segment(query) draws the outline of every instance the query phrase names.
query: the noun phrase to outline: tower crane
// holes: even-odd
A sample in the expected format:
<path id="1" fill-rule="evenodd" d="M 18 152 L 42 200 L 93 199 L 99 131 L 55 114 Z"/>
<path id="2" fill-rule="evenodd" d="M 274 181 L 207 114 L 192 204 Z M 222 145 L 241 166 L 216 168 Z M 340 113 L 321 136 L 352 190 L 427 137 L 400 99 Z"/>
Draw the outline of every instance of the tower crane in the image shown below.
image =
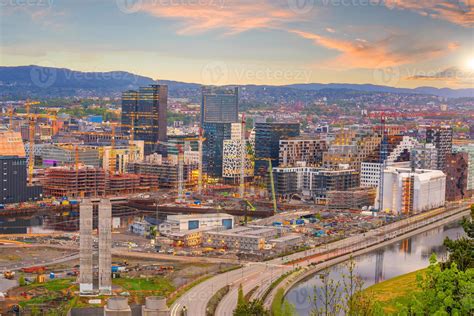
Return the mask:
<path id="1" fill-rule="evenodd" d="M 271 188 L 272 198 L 274 215 L 275 214 L 278 212 L 277 209 L 277 205 L 275 188 L 274 181 L 273 173 L 272 160 L 271 158 L 256 158 L 256 160 L 267 161 L 268 161 L 269 175 L 270 176 Z"/>
<path id="2" fill-rule="evenodd" d="M 245 134 L 246 122 L 245 113 L 242 114 L 241 129 L 241 144 L 240 175 L 240 181 L 239 192 L 240 198 L 244 199 L 245 187 L 245 169 L 246 147 L 246 139 Z"/>
<path id="3" fill-rule="evenodd" d="M 179 144 L 172 143 L 160 141 L 157 141 L 156 144 L 168 146 L 172 146 L 178 149 L 178 179 L 177 188 L 178 194 L 176 202 L 180 203 L 184 202 L 184 190 L 183 186 L 184 178 L 184 152 L 183 145 Z"/>

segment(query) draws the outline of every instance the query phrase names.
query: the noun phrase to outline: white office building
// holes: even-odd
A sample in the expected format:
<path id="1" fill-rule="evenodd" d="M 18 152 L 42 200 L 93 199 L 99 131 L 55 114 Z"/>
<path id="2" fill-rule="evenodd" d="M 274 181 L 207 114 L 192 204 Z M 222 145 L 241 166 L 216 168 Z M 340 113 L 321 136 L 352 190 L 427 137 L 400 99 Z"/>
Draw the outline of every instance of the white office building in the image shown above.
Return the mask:
<path id="1" fill-rule="evenodd" d="M 191 230 L 213 227 L 217 228 L 222 227 L 229 229 L 233 228 L 234 224 L 234 216 L 223 213 L 214 213 L 212 214 L 200 214 L 178 215 L 168 215 L 167 220 L 159 225 L 159 232 L 164 235 L 169 235 L 173 233 L 184 232 Z"/>

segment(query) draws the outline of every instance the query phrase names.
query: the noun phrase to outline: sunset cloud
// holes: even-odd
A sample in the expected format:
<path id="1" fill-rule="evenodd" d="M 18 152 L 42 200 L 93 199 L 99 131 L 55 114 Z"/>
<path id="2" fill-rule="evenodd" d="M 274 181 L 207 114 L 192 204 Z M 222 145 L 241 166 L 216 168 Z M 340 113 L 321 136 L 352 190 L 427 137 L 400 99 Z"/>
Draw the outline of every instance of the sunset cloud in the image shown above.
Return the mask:
<path id="1" fill-rule="evenodd" d="M 426 0 L 386 0 L 383 2 L 389 9 L 401 9 L 414 11 L 421 15 L 444 20 L 466 27 L 470 27 L 474 26 L 474 2 L 471 0 L 446 0 L 442 1 Z"/>
<path id="2" fill-rule="evenodd" d="M 292 30 L 291 32 L 301 37 L 312 41 L 315 45 L 338 51 L 339 55 L 329 61 L 328 66 L 336 68 L 379 68 L 397 66 L 411 63 L 422 60 L 426 60 L 445 55 L 445 54 L 458 48 L 458 44 L 454 42 L 448 43 L 436 43 L 424 44 L 420 43 L 401 49 L 402 43 L 406 43 L 408 39 L 397 35 L 391 35 L 384 39 L 371 42 L 363 39 L 347 40 L 332 38 L 313 33 L 296 30 Z"/>
<path id="3" fill-rule="evenodd" d="M 179 21 L 182 25 L 177 34 L 187 34 L 200 33 L 215 29 L 224 29 L 227 34 L 234 34 L 243 32 L 254 29 L 273 28 L 279 28 L 289 21 L 296 20 L 300 18 L 295 12 L 283 8 L 276 5 L 271 1 L 256 1 L 246 0 L 240 1 L 234 0 L 210 1 L 206 4 L 201 1 L 170 1 L 167 5 L 151 0 L 147 0 L 142 2 L 138 9 L 153 16 L 172 19 Z"/>

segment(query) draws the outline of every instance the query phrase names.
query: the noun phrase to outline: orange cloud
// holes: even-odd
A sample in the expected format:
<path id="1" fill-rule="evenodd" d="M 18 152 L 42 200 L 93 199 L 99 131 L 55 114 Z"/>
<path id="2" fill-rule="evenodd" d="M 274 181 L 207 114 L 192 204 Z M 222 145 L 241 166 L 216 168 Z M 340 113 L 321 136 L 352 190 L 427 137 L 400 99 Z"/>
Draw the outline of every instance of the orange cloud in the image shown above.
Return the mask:
<path id="1" fill-rule="evenodd" d="M 414 11 L 421 15 L 441 19 L 466 27 L 470 27 L 474 26 L 474 2 L 471 0 L 438 0 L 440 1 L 432 0 L 385 0 L 384 3 L 388 8 L 395 9 L 402 9 Z"/>
<path id="2" fill-rule="evenodd" d="M 292 30 L 291 32 L 303 38 L 313 41 L 316 45 L 340 52 L 340 55 L 329 61 L 327 65 L 334 68 L 382 68 L 402 65 L 422 60 L 426 60 L 444 55 L 448 52 L 457 49 L 459 45 L 456 43 L 448 43 L 447 45 L 431 44 L 428 46 L 419 46 L 413 45 L 408 48 L 401 48 L 409 39 L 394 35 L 384 39 L 372 42 L 365 40 L 357 39 L 353 41 L 331 38 L 312 33 L 296 30 Z M 396 47 L 398 43 L 401 43 L 400 47 Z"/>
<path id="3" fill-rule="evenodd" d="M 294 20 L 299 18 L 295 12 L 273 5 L 271 1 L 257 1 L 245 0 L 241 1 L 233 0 L 211 0 L 206 4 L 201 1 L 171 1 L 165 4 L 159 1 L 147 0 L 141 3 L 139 10 L 154 16 L 175 19 L 181 21 L 182 27 L 177 34 L 190 34 L 203 32 L 214 29 L 226 29 L 229 34 L 233 34 L 242 32 L 253 29 L 270 28 L 279 28 L 286 22 Z"/>

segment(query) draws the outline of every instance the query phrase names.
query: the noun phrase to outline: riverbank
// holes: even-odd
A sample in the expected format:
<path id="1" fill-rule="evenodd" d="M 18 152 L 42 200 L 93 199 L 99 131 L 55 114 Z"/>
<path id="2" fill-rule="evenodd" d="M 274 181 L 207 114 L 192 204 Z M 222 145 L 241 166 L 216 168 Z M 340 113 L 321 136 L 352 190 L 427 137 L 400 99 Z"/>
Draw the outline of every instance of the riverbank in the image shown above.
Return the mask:
<path id="1" fill-rule="evenodd" d="M 372 252 L 380 248 L 385 247 L 408 238 L 456 220 L 469 214 L 467 207 L 455 210 L 453 209 L 447 211 L 443 214 L 438 214 L 435 216 L 430 218 L 428 213 L 423 214 L 425 218 L 419 222 L 412 219 L 407 220 L 412 223 L 398 231 L 391 231 L 385 230 L 385 237 L 377 243 L 373 243 L 364 248 L 355 251 L 351 251 L 341 256 L 327 260 L 321 261 L 322 258 L 319 258 L 319 262 L 312 266 L 289 284 L 287 282 L 280 284 L 284 287 L 285 295 L 296 286 L 296 285 L 309 279 L 317 272 L 346 261 L 351 257 L 355 257 Z M 265 302 L 266 307 L 270 307 L 274 297 L 280 287 L 277 287 L 269 296 Z"/>
<path id="2" fill-rule="evenodd" d="M 385 314 L 389 314 L 396 313 L 398 309 L 397 304 L 407 306 L 411 299 L 413 293 L 419 291 L 416 278 L 418 274 L 424 275 L 427 269 L 422 269 L 387 280 L 371 286 L 364 290 L 366 294 L 380 304 L 383 309 Z"/>

